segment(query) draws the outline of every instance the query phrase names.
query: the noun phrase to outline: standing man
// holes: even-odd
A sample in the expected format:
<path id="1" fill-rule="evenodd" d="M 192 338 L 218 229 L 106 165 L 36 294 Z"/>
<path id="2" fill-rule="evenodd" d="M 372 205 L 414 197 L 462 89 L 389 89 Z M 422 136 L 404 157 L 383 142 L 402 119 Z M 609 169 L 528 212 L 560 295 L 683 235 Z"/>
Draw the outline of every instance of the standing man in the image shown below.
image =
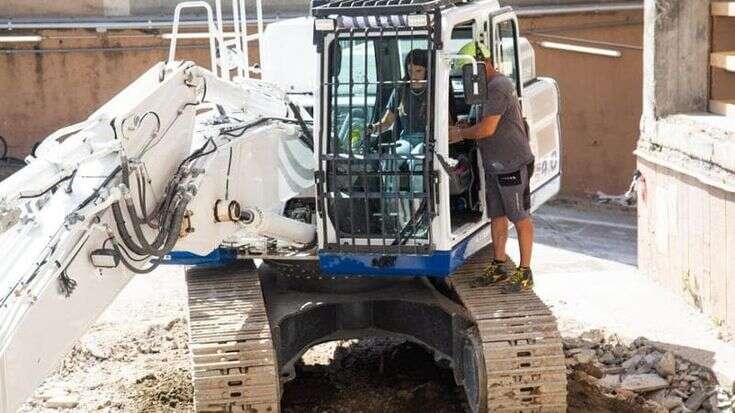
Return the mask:
<path id="1" fill-rule="evenodd" d="M 485 174 L 486 202 L 491 222 L 491 233 L 494 250 L 493 261 L 477 282 L 484 285 L 509 279 L 508 291 L 519 291 L 533 288 L 533 278 L 530 266 L 534 233 L 534 229 L 530 213 L 530 179 L 534 170 L 534 157 L 531 151 L 514 83 L 508 78 L 495 70 L 489 50 L 480 42 L 472 42 L 461 49 L 460 54 L 474 55 L 478 62 L 484 62 L 487 79 L 487 99 L 480 107 L 475 126 L 461 125 L 450 128 L 449 143 L 455 143 L 467 139 L 476 140 L 482 157 Z M 517 231 L 520 251 L 520 264 L 516 269 L 509 265 L 506 250 L 508 236 L 509 220 L 514 223 Z"/>

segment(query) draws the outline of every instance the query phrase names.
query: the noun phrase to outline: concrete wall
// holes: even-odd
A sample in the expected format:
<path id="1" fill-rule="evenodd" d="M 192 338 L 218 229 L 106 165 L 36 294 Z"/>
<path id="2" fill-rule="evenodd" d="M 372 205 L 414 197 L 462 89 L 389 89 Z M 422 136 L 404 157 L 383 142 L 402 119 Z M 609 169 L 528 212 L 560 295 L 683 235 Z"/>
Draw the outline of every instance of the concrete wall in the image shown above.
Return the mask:
<path id="1" fill-rule="evenodd" d="M 669 288 L 681 294 L 697 307 L 707 313 L 716 324 L 728 326 L 731 331 L 735 331 L 735 252 L 735 194 L 703 183 L 688 174 L 681 173 L 653 162 L 641 160 L 638 165 L 645 178 L 645 188 L 639 193 L 638 248 L 638 264 L 641 272 L 653 277 Z"/>
<path id="2" fill-rule="evenodd" d="M 561 98 L 563 191 L 568 194 L 587 195 L 600 191 L 618 195 L 626 190 L 636 166 L 633 153 L 638 139 L 642 97 L 642 15 L 639 11 L 521 19 L 522 34 L 531 40 L 535 50 L 538 74 L 556 79 L 560 86 Z M 614 58 L 547 49 L 540 46 L 541 41 L 551 41 L 619 50 L 623 55 L 619 58 Z M 591 41 L 590 43 L 579 42 L 579 38 Z"/>
<path id="3" fill-rule="evenodd" d="M 34 48 L 19 44 L 0 52 L 0 88 L 2 95 L 0 102 L 0 136 L 7 138 L 10 156 L 22 158 L 29 154 L 34 144 L 59 128 L 84 120 L 94 111 L 152 66 L 168 57 L 168 42 L 155 34 L 149 34 L 138 31 L 117 31 L 107 34 L 101 34 L 88 30 L 40 31 L 46 39 Z M 184 40 L 179 42 L 177 59 L 195 61 L 204 67 L 209 67 L 209 49 L 206 43 Z M 252 57 L 257 51 L 256 42 L 250 51 Z"/>
<path id="4" fill-rule="evenodd" d="M 641 110 L 641 53 L 642 17 L 640 11 L 526 18 L 521 19 L 522 32 L 534 42 L 537 58 L 538 75 L 553 77 L 559 82 L 562 98 L 563 158 L 563 191 L 569 194 L 584 195 L 600 190 L 609 193 L 620 193 L 625 190 L 635 167 L 634 150 Z M 8 139 L 12 156 L 24 156 L 29 153 L 33 144 L 58 128 L 83 119 L 155 62 L 165 58 L 167 44 L 154 32 L 135 31 L 98 33 L 92 30 L 40 31 L 48 39 L 37 45 L 19 44 L 0 47 L 14 49 L 0 55 L 0 86 L 4 96 L 0 101 L 0 134 Z M 578 44 L 579 40 L 612 42 L 631 47 L 599 46 L 622 51 L 622 58 L 610 58 L 546 49 L 538 45 L 543 40 L 558 40 L 555 36 L 575 38 L 566 42 Z M 186 49 L 180 56 L 207 64 L 206 42 L 197 42 L 199 49 Z"/>
<path id="5" fill-rule="evenodd" d="M 720 87 L 725 74 L 709 67 L 709 51 L 735 47 L 732 36 L 722 36 L 723 21 L 710 18 L 710 1 L 671 0 L 666 2 L 646 1 L 645 15 L 644 98 L 641 135 L 637 147 L 638 164 L 645 183 L 639 192 L 639 268 L 689 299 L 718 323 L 735 332 L 735 119 L 706 113 L 709 96 L 720 97 L 728 91 Z"/>

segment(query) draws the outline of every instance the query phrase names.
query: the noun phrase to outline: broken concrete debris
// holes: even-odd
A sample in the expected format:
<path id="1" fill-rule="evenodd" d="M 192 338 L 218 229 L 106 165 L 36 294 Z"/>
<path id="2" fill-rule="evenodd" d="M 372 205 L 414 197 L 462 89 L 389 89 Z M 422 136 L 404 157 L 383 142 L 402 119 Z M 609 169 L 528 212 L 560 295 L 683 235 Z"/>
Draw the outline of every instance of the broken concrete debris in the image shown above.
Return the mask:
<path id="1" fill-rule="evenodd" d="M 602 330 L 594 330 L 577 337 L 564 339 L 564 345 L 570 388 L 597 393 L 590 398 L 596 400 L 598 404 L 607 403 L 614 410 L 620 409 L 621 403 L 634 411 L 687 413 L 692 412 L 734 412 L 735 399 L 731 390 L 719 387 L 713 375 L 707 368 L 681 359 L 673 352 L 660 349 L 653 342 L 641 337 L 627 345 L 615 335 L 607 336 Z"/>
<path id="2" fill-rule="evenodd" d="M 665 388 L 669 386 L 668 381 L 654 373 L 654 374 L 649 373 L 647 374 L 632 374 L 625 376 L 620 385 L 621 388 L 637 392 L 648 392 Z"/>
<path id="3" fill-rule="evenodd" d="M 70 394 L 66 396 L 59 396 L 48 399 L 44 404 L 45 407 L 51 409 L 72 409 L 78 406 L 78 399 Z"/>
<path id="4" fill-rule="evenodd" d="M 667 351 L 658 361 L 655 366 L 656 371 L 663 377 L 672 376 L 676 374 L 676 359 L 673 353 Z"/>

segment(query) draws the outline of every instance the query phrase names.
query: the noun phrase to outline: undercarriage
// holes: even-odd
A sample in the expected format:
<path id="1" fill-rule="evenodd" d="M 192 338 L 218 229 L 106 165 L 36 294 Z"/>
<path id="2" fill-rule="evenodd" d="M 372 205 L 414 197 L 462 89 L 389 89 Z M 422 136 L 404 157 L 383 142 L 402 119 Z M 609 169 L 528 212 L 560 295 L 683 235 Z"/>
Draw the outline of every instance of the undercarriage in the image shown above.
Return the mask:
<path id="1" fill-rule="evenodd" d="M 532 291 L 504 295 L 499 286 L 473 287 L 473 281 L 484 268 L 489 252 L 482 250 L 444 282 L 422 277 L 396 279 L 296 277 L 285 274 L 266 263 L 257 268 L 251 264 L 190 270 L 187 275 L 190 296 L 191 340 L 194 368 L 195 403 L 197 412 L 279 412 L 282 384 L 296 377 L 296 364 L 310 347 L 328 341 L 383 336 L 401 337 L 429 349 L 437 360 L 453 370 L 456 383 L 463 387 L 471 412 L 501 411 L 566 412 L 566 380 L 563 350 L 554 316 Z"/>

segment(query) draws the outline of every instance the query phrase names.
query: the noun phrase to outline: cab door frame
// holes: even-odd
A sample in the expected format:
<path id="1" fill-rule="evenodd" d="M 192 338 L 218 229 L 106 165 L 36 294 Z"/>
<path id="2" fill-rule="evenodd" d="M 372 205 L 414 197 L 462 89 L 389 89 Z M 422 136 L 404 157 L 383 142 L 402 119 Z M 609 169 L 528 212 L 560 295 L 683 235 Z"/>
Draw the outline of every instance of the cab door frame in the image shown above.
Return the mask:
<path id="1" fill-rule="evenodd" d="M 559 114 L 559 92 L 558 85 L 553 79 L 537 77 L 524 83 L 520 39 L 520 29 L 516 15 L 510 7 L 505 7 L 489 14 L 487 31 L 493 55 L 493 63 L 497 71 L 508 76 L 514 81 L 526 130 L 536 159 L 534 176 L 531 180 L 531 209 L 534 210 L 560 191 L 561 175 L 561 126 Z M 514 70 L 512 74 L 506 73 L 502 59 L 508 55 L 503 50 L 503 36 L 500 30 L 500 25 L 511 21 L 513 33 L 513 51 L 512 55 Z M 546 150 L 549 145 L 555 146 L 549 154 Z M 543 108 L 555 108 L 549 112 Z"/>
<path id="2" fill-rule="evenodd" d="M 519 26 L 516 14 L 511 7 L 506 6 L 490 14 L 488 19 L 487 36 L 493 56 L 493 63 L 496 70 L 501 73 L 512 78 L 515 84 L 518 99 L 522 102 L 523 92 L 523 85 L 521 80 L 522 66 L 519 53 Z M 515 69 L 513 76 L 506 74 L 501 66 L 501 61 L 503 56 L 502 49 L 502 44 L 498 25 L 507 21 L 512 21 L 514 33 L 513 35 L 514 41 L 513 65 Z"/>

